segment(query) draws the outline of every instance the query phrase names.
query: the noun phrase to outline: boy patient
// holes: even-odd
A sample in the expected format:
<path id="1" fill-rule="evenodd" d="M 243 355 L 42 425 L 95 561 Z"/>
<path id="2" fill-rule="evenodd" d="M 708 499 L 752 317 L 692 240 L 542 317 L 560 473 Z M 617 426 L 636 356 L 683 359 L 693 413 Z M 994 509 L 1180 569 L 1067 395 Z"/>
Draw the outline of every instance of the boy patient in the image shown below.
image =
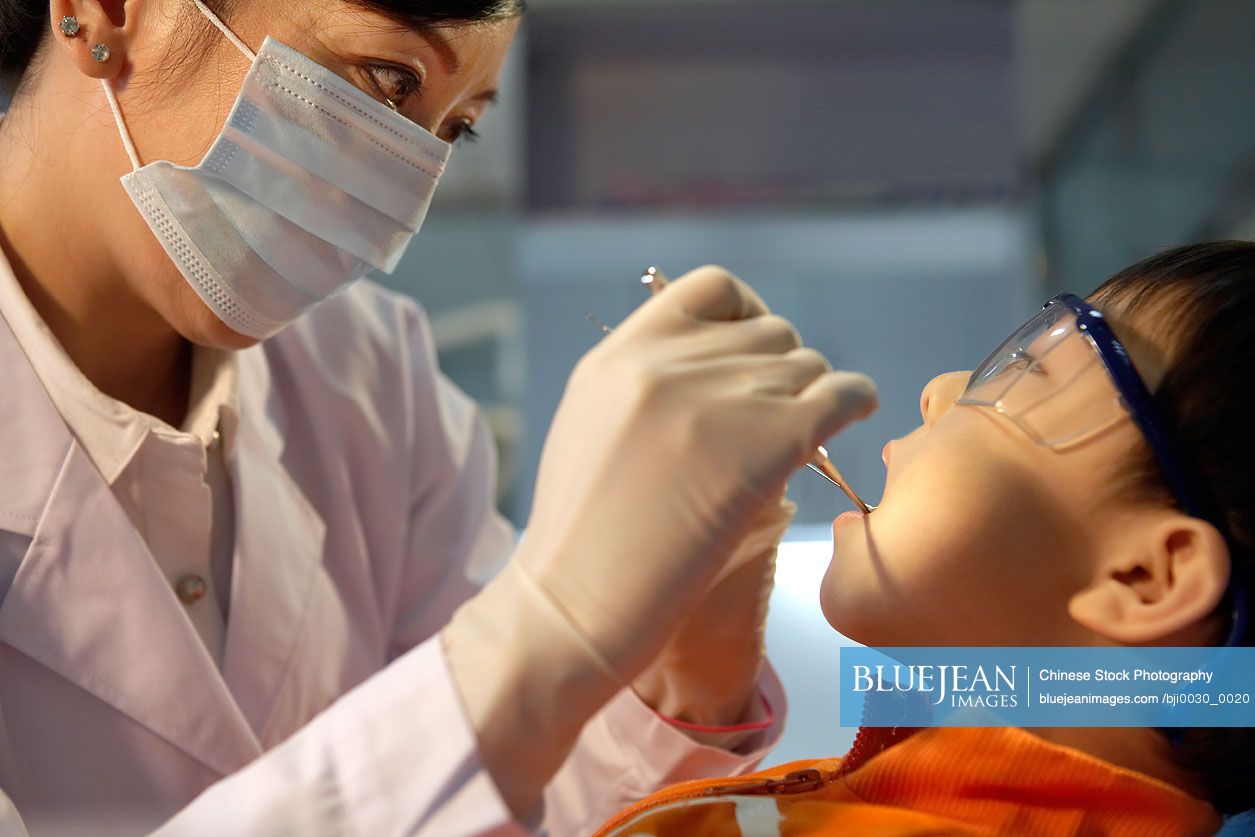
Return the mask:
<path id="1" fill-rule="evenodd" d="M 1235 610 L 1255 571 L 1255 423 L 1255 243 L 1223 242 L 1178 248 L 1121 271 L 1084 299 L 1056 296 L 973 371 L 939 375 L 920 394 L 921 427 L 883 447 L 886 481 L 883 499 L 872 514 L 846 513 L 834 522 L 834 554 L 820 592 L 824 614 L 837 631 L 867 646 L 1250 646 L 1252 637 Z M 859 834 L 1215 834 L 1224 816 L 1255 807 L 1255 729 L 1189 729 L 1171 742 L 1161 730 L 1145 728 L 862 728 L 847 756 L 784 765 L 747 777 L 687 783 L 654 795 L 608 822 L 601 833 L 618 835 Z"/>

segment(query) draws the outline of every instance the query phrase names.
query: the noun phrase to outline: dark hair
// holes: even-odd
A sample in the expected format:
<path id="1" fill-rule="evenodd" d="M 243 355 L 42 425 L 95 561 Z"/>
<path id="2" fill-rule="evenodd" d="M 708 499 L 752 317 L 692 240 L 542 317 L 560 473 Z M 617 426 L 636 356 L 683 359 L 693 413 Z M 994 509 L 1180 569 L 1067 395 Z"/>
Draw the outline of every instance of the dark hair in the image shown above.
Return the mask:
<path id="1" fill-rule="evenodd" d="M 515 17 L 524 11 L 524 0 L 349 0 L 352 4 L 392 19 L 404 26 L 417 29 L 459 25 Z M 45 36 L 51 31 L 47 0 L 0 0 L 0 77 L 21 77 L 31 65 Z M 210 0 L 207 4 L 217 12 L 226 4 Z"/>
<path id="2" fill-rule="evenodd" d="M 1091 298 L 1101 308 L 1108 305 L 1117 321 L 1143 312 L 1150 315 L 1139 321 L 1166 348 L 1167 370 L 1152 396 L 1197 483 L 1202 489 L 1228 544 L 1234 569 L 1255 580 L 1255 402 L 1247 393 L 1255 383 L 1255 243 L 1230 241 L 1191 245 L 1167 251 L 1118 273 L 1095 290 Z M 1204 784 L 1213 805 L 1226 815 L 1255 806 L 1255 729 L 1190 728 L 1171 751 L 1177 763 Z M 1177 505 L 1147 445 L 1139 445 L 1117 483 L 1117 491 L 1124 497 Z M 1251 628 L 1241 644 L 1252 646 Z"/>

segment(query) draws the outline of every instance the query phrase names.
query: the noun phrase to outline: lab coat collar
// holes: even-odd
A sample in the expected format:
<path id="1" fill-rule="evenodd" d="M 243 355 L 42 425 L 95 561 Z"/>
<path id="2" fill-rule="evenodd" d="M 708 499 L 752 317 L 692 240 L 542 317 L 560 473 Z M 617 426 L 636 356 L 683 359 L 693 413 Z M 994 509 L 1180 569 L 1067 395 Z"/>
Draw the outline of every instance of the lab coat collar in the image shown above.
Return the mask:
<path id="1" fill-rule="evenodd" d="M 261 747 L 149 552 L 97 468 L 67 428 L 4 319 L 0 317 L 0 365 L 5 381 L 6 407 L 0 411 L 0 527 L 33 538 L 0 608 L 0 640 L 109 704 L 206 765 L 226 776 L 261 754 Z"/>
<path id="2" fill-rule="evenodd" d="M 6 410 L 0 410 L 0 528 L 34 538 L 0 607 L 0 641 L 28 655 L 225 776 L 262 753 L 261 742 L 289 679 L 299 676 L 290 662 L 297 650 L 322 559 L 325 524 L 283 466 L 285 417 L 261 346 L 240 353 L 239 398 L 237 445 L 227 454 L 235 485 L 236 551 L 223 669 L 219 672 L 105 479 L 65 425 L 6 323 L 0 316 L 0 368 L 6 376 Z M 292 730 L 275 728 L 266 738 L 267 746 Z"/>
<path id="3" fill-rule="evenodd" d="M 109 484 L 113 485 L 133 459 L 150 433 L 176 438 L 191 433 L 207 445 L 220 423 L 227 423 L 236 403 L 236 374 L 234 353 L 205 347 L 193 346 L 190 408 L 185 423 L 186 431 L 177 429 L 100 391 L 71 360 L 23 291 L 2 253 L 0 253 L 0 310 L 36 376 L 63 421 Z M 224 433 L 223 443 L 229 447 L 233 439 Z"/>
<path id="4" fill-rule="evenodd" d="M 57 425 L 63 424 L 85 444 L 85 451 L 109 483 L 113 482 L 135 455 L 150 430 L 163 423 L 157 419 L 139 412 L 99 391 L 71 360 L 26 296 L 4 256 L 0 252 L 0 310 L 5 320 L 9 338 L 15 340 L 23 357 L 23 365 L 29 368 L 59 415 Z M 15 368 L 12 358 L 6 369 Z"/>
<path id="5" fill-rule="evenodd" d="M 278 461 L 284 452 L 287 416 L 280 394 L 275 390 L 265 343 L 236 352 L 235 401 L 230 404 L 230 414 L 241 430 L 247 426 L 267 459 Z"/>
<path id="6" fill-rule="evenodd" d="M 302 634 L 309 628 L 306 619 L 322 566 L 326 523 L 293 478 L 284 462 L 286 418 L 279 395 L 273 387 L 266 347 L 259 345 L 239 353 L 240 406 L 236 442 L 229 462 L 234 484 L 236 532 L 234 568 L 222 672 L 254 732 L 270 747 L 293 730 L 274 727 L 273 721 L 288 678 L 295 676 L 292 658 L 298 651 Z"/>
<path id="7" fill-rule="evenodd" d="M 71 440 L 68 432 L 55 432 L 64 425 L 61 417 L 45 392 L 8 325 L 7 319 L 0 312 L 0 362 L 5 388 L 4 408 L 0 410 L 0 529 L 32 537 Z M 31 432 L 35 428 L 52 432 Z"/>

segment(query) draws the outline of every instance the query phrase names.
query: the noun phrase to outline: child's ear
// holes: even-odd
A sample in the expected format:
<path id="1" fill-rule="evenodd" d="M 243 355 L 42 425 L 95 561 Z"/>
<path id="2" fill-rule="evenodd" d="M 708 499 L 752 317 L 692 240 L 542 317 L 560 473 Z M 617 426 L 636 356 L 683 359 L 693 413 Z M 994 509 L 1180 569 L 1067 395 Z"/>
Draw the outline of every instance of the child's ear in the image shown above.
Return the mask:
<path id="1" fill-rule="evenodd" d="M 1101 636 L 1121 644 L 1157 644 L 1200 623 L 1213 613 L 1225 593 L 1230 571 L 1229 550 L 1223 538 L 1212 524 L 1175 512 L 1162 511 L 1138 521 L 1133 528 L 1138 534 L 1120 538 L 1114 549 L 1108 549 L 1097 564 L 1092 582 L 1069 599 L 1069 612 L 1074 620 Z"/>

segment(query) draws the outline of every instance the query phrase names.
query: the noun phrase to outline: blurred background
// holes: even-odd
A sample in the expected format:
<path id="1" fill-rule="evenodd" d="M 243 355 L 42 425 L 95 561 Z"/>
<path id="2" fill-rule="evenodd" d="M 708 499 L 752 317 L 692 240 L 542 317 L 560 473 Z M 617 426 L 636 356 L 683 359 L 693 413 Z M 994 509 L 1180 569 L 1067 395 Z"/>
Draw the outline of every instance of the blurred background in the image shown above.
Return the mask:
<path id="1" fill-rule="evenodd" d="M 880 386 L 882 409 L 829 444 L 834 460 L 864 496 L 877 498 L 883 485 L 882 444 L 916 427 L 920 388 L 938 372 L 969 368 L 1049 295 L 1064 288 L 1085 294 L 1112 272 L 1157 250 L 1196 239 L 1255 236 L 1255 5 L 1242 0 L 529 0 L 531 11 L 503 79 L 502 102 L 478 127 L 484 139 L 457 150 L 424 229 L 395 273 L 379 280 L 417 298 L 428 308 L 445 372 L 482 403 L 501 450 L 500 506 L 517 525 L 525 524 L 541 444 L 568 373 L 600 336 L 586 312 L 614 325 L 644 299 L 636 278 L 651 263 L 674 276 L 705 263 L 720 263 L 746 279 L 836 365 L 870 373 Z M 837 726 L 836 650 L 843 642 L 819 615 L 816 588 L 830 556 L 830 520 L 849 503 L 816 475 L 801 471 L 789 489 L 801 508 L 782 555 L 767 642 L 793 701 L 789 731 L 773 760 L 844 753 L 854 732 Z"/>
<path id="2" fill-rule="evenodd" d="M 745 278 L 836 365 L 870 373 L 879 383 L 882 409 L 829 444 L 834 460 L 863 495 L 878 498 L 883 485 L 882 444 L 917 427 L 919 390 L 935 373 L 971 367 L 1050 294 L 1065 289 L 1085 294 L 1111 273 L 1157 250 L 1193 240 L 1255 235 L 1255 5 L 1241 0 L 530 0 L 531 11 L 504 80 L 502 104 L 483 122 L 482 141 L 457 151 L 424 231 L 388 283 L 419 298 L 430 311 L 445 370 L 485 406 L 502 452 L 501 507 L 519 525 L 525 524 L 540 446 L 568 373 L 599 335 L 586 312 L 614 325 L 644 299 L 635 279 L 653 263 L 674 276 L 713 261 Z M 814 474 L 800 472 L 789 487 L 801 510 L 782 553 L 768 636 L 769 649 L 793 701 L 789 729 L 773 760 L 844 753 L 854 731 L 837 727 L 837 637 L 819 614 L 816 589 L 831 554 L 829 523 L 849 502 Z"/>
<path id="3" fill-rule="evenodd" d="M 880 446 L 918 424 L 918 391 L 935 373 L 972 366 L 1012 327 L 1057 289 L 1086 293 L 1112 272 L 1159 249 L 1193 240 L 1255 233 L 1255 2 L 1237 0 L 530 0 L 531 10 L 503 80 L 502 103 L 481 122 L 483 139 L 457 148 L 425 227 L 396 273 L 378 279 L 421 300 L 430 312 L 445 371 L 484 405 L 502 452 L 501 508 L 518 524 L 524 524 L 543 437 L 570 369 L 600 335 L 585 313 L 615 324 L 644 299 L 635 279 L 651 263 L 673 275 L 717 261 L 742 276 L 838 365 L 873 374 L 884 404 L 877 417 L 833 440 L 833 458 L 862 493 L 877 497 L 883 480 Z M 840 497 L 816 476 L 801 472 L 791 487 L 801 523 L 824 524 L 840 509 Z"/>

